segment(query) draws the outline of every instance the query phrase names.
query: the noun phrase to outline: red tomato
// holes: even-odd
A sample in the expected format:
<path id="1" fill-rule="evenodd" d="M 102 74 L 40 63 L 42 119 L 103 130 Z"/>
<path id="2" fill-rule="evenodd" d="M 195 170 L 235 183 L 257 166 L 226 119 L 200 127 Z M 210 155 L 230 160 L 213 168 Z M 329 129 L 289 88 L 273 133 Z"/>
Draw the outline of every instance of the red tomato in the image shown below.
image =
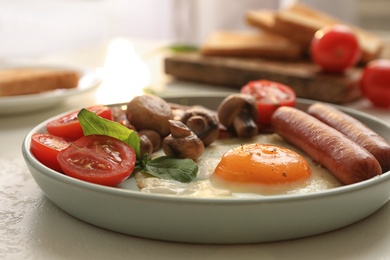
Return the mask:
<path id="1" fill-rule="evenodd" d="M 52 169 L 57 171 L 62 172 L 62 170 L 58 162 L 57 157 L 60 152 L 68 147 L 71 144 L 63 138 L 59 137 L 49 134 L 34 134 L 31 139 L 31 149 L 30 147 L 32 153 L 37 159 L 39 161 L 46 166 Z"/>
<path id="2" fill-rule="evenodd" d="M 360 82 L 360 86 L 362 93 L 367 99 L 371 101 L 374 106 L 385 108 L 390 107 L 390 60 L 378 59 L 379 60 L 374 60 L 368 63 L 365 68 Z"/>
<path id="3" fill-rule="evenodd" d="M 83 131 L 81 126 L 77 118 L 78 110 L 54 120 L 47 123 L 46 128 L 48 132 L 54 135 L 71 139 L 71 140 L 75 140 L 83 136 Z M 109 107 L 101 105 L 92 106 L 87 108 L 87 109 L 95 113 L 99 116 L 113 121 L 113 117 L 111 109 Z"/>
<path id="4" fill-rule="evenodd" d="M 115 186 L 130 176 L 135 167 L 136 157 L 134 150 L 127 144 L 115 138 L 103 135 L 88 135 L 77 140 L 70 146 L 66 149 L 60 152 L 58 156 L 58 161 L 64 173 L 69 176 L 93 183 L 109 186 Z"/>
<path id="5" fill-rule="evenodd" d="M 296 99 L 296 95 L 294 91 L 290 87 L 277 82 L 270 81 L 266 80 L 259 80 L 255 81 L 252 81 L 247 84 L 241 88 L 241 93 L 249 94 L 255 97 L 257 103 L 258 111 L 258 125 L 269 125 L 271 121 L 271 117 L 276 109 L 281 106 L 295 106 Z"/>
<path id="6" fill-rule="evenodd" d="M 311 43 L 310 50 L 313 61 L 320 66 L 323 70 L 331 72 L 342 72 L 346 69 L 355 65 L 361 57 L 361 52 L 358 40 L 353 31 L 348 27 L 344 25 L 331 25 L 333 26 L 328 26 L 316 32 Z"/>

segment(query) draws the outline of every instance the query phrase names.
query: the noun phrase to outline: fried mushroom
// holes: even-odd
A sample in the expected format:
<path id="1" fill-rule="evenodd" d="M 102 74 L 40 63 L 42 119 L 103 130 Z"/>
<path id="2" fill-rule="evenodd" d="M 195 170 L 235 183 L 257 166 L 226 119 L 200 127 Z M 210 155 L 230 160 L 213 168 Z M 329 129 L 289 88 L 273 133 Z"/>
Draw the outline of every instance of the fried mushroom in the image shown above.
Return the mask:
<path id="1" fill-rule="evenodd" d="M 153 147 L 152 143 L 146 135 L 139 135 L 140 139 L 140 151 L 141 155 L 144 155 L 146 153 L 149 155 L 151 155 L 153 151 Z"/>
<path id="2" fill-rule="evenodd" d="M 167 136 L 170 132 L 170 127 L 169 120 L 173 117 L 172 113 L 171 108 L 167 102 L 161 98 L 157 96 L 149 94 L 145 94 L 143 95 L 134 97 L 127 105 L 126 115 L 131 125 L 132 125 L 139 131 L 146 129 L 150 129 L 156 131 L 163 137 Z"/>
<path id="3" fill-rule="evenodd" d="M 153 130 L 147 129 L 143 130 L 141 130 L 137 133 L 141 136 L 145 136 L 148 138 L 152 145 L 152 151 L 154 152 L 158 151 L 161 147 L 161 141 L 162 143 L 161 137 L 159 133 Z"/>
<path id="4" fill-rule="evenodd" d="M 218 114 L 218 118 L 219 122 L 227 128 L 233 130 L 237 135 L 239 137 L 247 138 L 252 137 L 258 134 L 258 127 L 256 123 L 258 115 L 257 107 L 255 98 L 250 95 L 246 94 L 236 93 L 238 94 L 232 94 L 226 97 L 220 104 L 217 110 Z"/>
<path id="5" fill-rule="evenodd" d="M 185 124 L 180 121 L 174 120 L 169 120 L 171 134 L 164 138 L 162 143 L 162 147 L 164 152 L 167 156 L 172 156 L 178 158 L 188 158 L 196 160 L 200 157 L 204 150 L 204 145 L 202 141 L 198 138 L 196 134 L 191 131 Z"/>
<path id="6" fill-rule="evenodd" d="M 192 107 L 194 108 L 187 109 L 182 116 L 180 120 L 182 122 L 203 141 L 204 146 L 208 146 L 218 138 L 219 134 L 219 123 L 217 119 L 216 114 L 209 110 L 201 107 Z"/>

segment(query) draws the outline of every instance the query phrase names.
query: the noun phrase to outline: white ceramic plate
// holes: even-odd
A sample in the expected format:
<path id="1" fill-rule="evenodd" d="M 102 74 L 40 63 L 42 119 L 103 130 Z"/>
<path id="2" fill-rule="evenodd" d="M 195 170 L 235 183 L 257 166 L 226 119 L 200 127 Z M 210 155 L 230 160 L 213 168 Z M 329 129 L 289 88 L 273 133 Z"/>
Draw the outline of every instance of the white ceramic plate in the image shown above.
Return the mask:
<path id="1" fill-rule="evenodd" d="M 55 69 L 72 69 L 80 72 L 80 79 L 77 88 L 71 89 L 61 89 L 35 94 L 14 96 L 0 97 L 0 115 L 24 113 L 25 112 L 32 112 L 51 107 L 59 104 L 67 98 L 76 95 L 90 91 L 97 88 L 101 82 L 101 79 L 94 71 L 78 67 L 43 65 L 14 65 L 8 66 L 13 68 L 18 67 L 50 68 Z M 3 65 L 1 68 L 5 68 Z"/>
<path id="2" fill-rule="evenodd" d="M 30 152 L 30 141 L 32 133 L 45 131 L 45 121 L 33 129 L 26 137 L 22 148 L 24 157 L 33 177 L 47 197 L 60 208 L 79 219 L 103 228 L 135 236 L 162 240 L 195 243 L 216 243 L 220 244 L 249 243 L 284 240 L 309 236 L 335 230 L 357 222 L 375 212 L 387 202 L 390 196 L 390 171 L 378 177 L 355 184 L 309 194 L 297 194 L 242 198 L 189 198 L 140 193 L 136 190 L 101 186 L 78 180 L 64 175 L 47 168 L 37 161 Z M 351 110 L 340 108 L 366 124 L 390 142 L 390 126 L 368 115 Z M 170 98 L 169 101 L 187 104 L 199 104 L 215 108 L 224 96 L 212 96 L 181 98 Z M 298 100 L 297 108 L 306 109 L 312 101 Z"/>

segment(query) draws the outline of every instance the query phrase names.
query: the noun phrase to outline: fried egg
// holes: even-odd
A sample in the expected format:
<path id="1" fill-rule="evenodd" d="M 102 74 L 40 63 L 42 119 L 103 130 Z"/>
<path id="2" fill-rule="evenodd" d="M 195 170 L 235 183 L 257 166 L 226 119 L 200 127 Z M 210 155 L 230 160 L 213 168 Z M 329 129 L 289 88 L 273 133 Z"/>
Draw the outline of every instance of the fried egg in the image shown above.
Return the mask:
<path id="1" fill-rule="evenodd" d="M 299 149 L 287 143 L 278 134 L 259 135 L 250 139 L 241 139 L 237 138 L 216 140 L 213 144 L 206 148 L 198 162 L 199 169 L 197 180 L 190 183 L 181 183 L 177 181 L 160 179 L 141 172 L 135 173 L 135 178 L 140 191 L 147 193 L 165 194 L 188 197 L 233 197 L 266 196 L 278 194 L 299 194 L 316 192 L 340 186 L 341 184 L 328 170 L 320 166 Z M 163 154 L 155 154 L 159 156 Z"/>

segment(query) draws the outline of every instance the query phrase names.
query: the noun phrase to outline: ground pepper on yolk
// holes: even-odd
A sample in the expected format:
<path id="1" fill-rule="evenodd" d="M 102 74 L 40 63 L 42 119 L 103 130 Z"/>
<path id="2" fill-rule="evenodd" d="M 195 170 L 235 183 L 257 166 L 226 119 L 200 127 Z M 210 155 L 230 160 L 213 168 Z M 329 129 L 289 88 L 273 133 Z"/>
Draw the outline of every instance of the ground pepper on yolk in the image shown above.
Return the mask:
<path id="1" fill-rule="evenodd" d="M 283 147 L 269 144 L 252 143 L 238 146 L 228 151 L 222 156 L 221 160 L 214 171 L 214 176 L 230 182 L 239 183 L 273 185 L 292 183 L 309 179 L 311 175 L 311 170 L 306 160 L 300 155 L 294 151 Z"/>

